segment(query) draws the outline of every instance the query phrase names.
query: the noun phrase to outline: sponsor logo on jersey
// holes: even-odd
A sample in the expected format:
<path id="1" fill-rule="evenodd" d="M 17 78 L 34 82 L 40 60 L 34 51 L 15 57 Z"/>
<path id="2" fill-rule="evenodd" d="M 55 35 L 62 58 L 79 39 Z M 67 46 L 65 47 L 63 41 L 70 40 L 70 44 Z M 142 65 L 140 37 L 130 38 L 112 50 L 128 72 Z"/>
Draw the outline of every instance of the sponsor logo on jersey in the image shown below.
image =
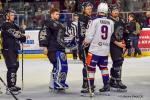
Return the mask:
<path id="1" fill-rule="evenodd" d="M 98 44 L 99 46 L 106 45 L 104 46 L 109 46 L 109 43 L 103 42 L 99 42 Z"/>

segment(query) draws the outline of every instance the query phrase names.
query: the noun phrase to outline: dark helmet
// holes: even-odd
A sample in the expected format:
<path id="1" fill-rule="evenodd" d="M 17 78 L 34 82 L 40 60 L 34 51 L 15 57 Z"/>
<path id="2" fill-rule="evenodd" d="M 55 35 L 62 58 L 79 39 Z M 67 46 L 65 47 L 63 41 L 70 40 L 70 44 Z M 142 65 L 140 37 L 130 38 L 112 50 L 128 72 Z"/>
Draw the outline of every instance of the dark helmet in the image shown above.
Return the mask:
<path id="1" fill-rule="evenodd" d="M 93 4 L 90 2 L 83 2 L 82 5 L 82 9 L 84 9 L 89 6 L 91 6 L 93 9 Z"/>

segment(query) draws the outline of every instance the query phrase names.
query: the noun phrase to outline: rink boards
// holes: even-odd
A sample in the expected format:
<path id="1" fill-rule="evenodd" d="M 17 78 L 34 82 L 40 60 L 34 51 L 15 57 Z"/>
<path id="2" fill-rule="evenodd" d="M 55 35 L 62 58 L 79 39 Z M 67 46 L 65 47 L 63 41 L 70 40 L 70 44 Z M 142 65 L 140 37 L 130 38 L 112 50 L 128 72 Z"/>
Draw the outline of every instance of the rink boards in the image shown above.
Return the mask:
<path id="1" fill-rule="evenodd" d="M 26 42 L 26 44 L 25 42 L 23 46 L 24 52 L 24 58 L 46 58 L 46 56 L 42 54 L 43 52 L 41 47 L 39 47 L 38 36 L 39 30 L 29 30 L 31 31 L 26 31 L 26 35 L 29 35 L 29 37 Z M 145 56 L 150 56 L 150 28 L 144 28 L 141 32 L 139 42 L 139 46 L 142 51 L 142 55 Z M 67 53 L 67 57 L 71 58 L 72 56 L 70 50 L 67 49 L 66 51 Z M 21 51 L 18 52 L 21 54 Z"/>

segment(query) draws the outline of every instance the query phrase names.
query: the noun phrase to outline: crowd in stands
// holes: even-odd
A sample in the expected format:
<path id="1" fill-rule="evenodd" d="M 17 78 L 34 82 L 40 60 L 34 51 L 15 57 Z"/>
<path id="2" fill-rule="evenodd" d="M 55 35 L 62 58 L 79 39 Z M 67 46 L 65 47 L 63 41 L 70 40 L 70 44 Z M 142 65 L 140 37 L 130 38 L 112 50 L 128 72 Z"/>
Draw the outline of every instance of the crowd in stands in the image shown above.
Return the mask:
<path id="1" fill-rule="evenodd" d="M 95 12 L 96 12 L 97 5 L 101 2 L 103 2 L 105 1 L 110 5 L 116 4 L 117 5 L 120 7 L 120 11 L 123 12 L 127 11 L 131 11 L 133 12 L 135 10 L 141 11 L 142 8 L 142 13 L 135 13 L 142 24 L 143 27 L 148 27 L 149 23 L 150 16 L 149 12 L 143 12 L 143 10 L 145 11 L 150 10 L 150 0 L 33 0 L 29 2 L 21 2 L 22 0 L 4 0 L 0 0 L 0 23 L 2 20 L 2 12 L 4 8 L 8 8 L 9 7 L 15 9 L 18 15 L 17 18 L 19 24 L 26 24 L 28 28 L 26 29 L 38 29 L 41 27 L 41 23 L 48 15 L 50 9 L 55 7 L 60 8 L 62 14 L 61 17 L 61 22 L 64 23 L 68 21 L 72 20 L 72 14 L 75 12 L 81 13 L 81 4 L 84 2 L 88 1 L 92 3 L 93 3 Z M 27 1 L 29 0 L 24 0 L 22 1 Z M 129 6 L 124 6 L 127 5 Z M 141 16 L 143 17 L 138 17 Z M 136 1 L 138 2 L 135 2 Z M 138 4 L 139 3 L 141 4 Z"/>

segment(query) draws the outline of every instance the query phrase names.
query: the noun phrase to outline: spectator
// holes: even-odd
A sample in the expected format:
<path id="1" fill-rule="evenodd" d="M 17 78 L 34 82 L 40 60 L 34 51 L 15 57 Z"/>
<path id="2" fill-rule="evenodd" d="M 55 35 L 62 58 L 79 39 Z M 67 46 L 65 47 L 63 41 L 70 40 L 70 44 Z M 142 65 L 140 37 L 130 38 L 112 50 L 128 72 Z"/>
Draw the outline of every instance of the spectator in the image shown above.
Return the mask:
<path id="1" fill-rule="evenodd" d="M 128 18 L 129 22 L 128 26 L 129 34 L 129 39 L 130 37 L 132 44 L 133 49 L 134 47 L 134 58 L 135 56 L 136 58 L 137 54 L 139 55 L 137 56 L 141 56 L 141 51 L 138 46 L 139 37 L 140 31 L 141 29 L 139 28 L 141 28 L 140 25 L 136 20 L 134 14 L 129 14 Z M 130 58 L 132 51 L 131 49 L 128 49 L 128 55 Z"/>
<path id="2" fill-rule="evenodd" d="M 146 19 L 147 25 L 147 27 L 150 28 L 150 11 L 146 13 L 147 21 Z"/>
<path id="3" fill-rule="evenodd" d="M 39 7 L 37 12 L 35 12 L 34 23 L 37 28 L 37 29 L 41 28 L 41 23 L 44 19 L 44 15 L 41 8 L 40 9 Z"/>

